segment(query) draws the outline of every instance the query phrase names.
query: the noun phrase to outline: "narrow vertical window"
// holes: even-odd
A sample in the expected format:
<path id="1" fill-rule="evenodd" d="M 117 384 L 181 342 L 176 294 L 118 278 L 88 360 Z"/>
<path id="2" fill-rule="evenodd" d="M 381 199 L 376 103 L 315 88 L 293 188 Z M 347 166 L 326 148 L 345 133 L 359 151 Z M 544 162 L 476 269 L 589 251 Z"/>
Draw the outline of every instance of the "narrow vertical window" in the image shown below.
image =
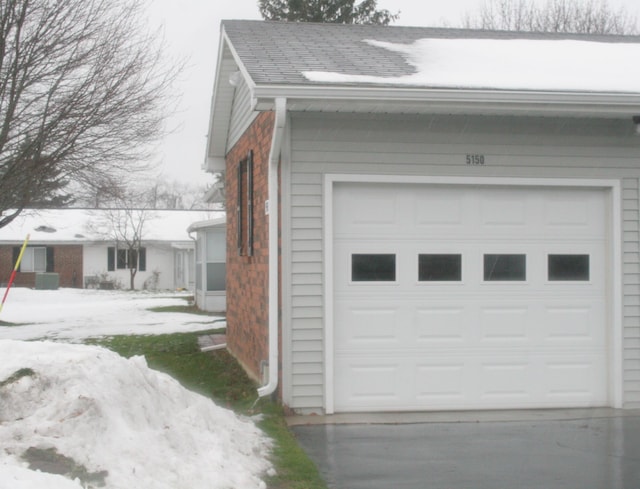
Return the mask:
<path id="1" fill-rule="evenodd" d="M 142 247 L 138 250 L 138 270 L 141 271 L 146 271 L 146 248 Z"/>
<path id="2" fill-rule="evenodd" d="M 253 253 L 253 152 L 250 150 L 246 161 L 247 183 L 247 255 L 252 257 Z"/>
<path id="3" fill-rule="evenodd" d="M 116 249 L 116 268 L 119 269 L 127 269 L 129 266 L 127 249 Z"/>
<path id="4" fill-rule="evenodd" d="M 251 150 L 245 159 L 239 162 L 237 169 L 237 207 L 236 211 L 237 217 L 237 248 L 239 256 L 253 256 L 253 250 L 254 241 L 253 230 L 253 153 Z"/>
<path id="5" fill-rule="evenodd" d="M 108 260 L 107 271 L 115 271 L 115 261 L 116 263 L 115 254 L 115 247 L 108 247 L 107 250 L 108 251 L 107 260 Z"/>
<path id="6" fill-rule="evenodd" d="M 244 222 L 243 203 L 243 172 L 243 163 L 242 161 L 238 164 L 237 171 L 237 207 L 236 211 L 237 219 L 237 245 L 238 255 L 242 257 L 243 251 L 243 226 Z"/>

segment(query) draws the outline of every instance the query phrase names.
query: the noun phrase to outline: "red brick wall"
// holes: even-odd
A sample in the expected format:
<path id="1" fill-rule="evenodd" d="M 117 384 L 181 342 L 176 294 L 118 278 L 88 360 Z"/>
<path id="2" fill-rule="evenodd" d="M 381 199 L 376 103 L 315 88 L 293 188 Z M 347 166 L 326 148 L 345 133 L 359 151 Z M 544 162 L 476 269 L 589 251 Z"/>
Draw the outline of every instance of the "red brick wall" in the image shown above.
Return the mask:
<path id="1" fill-rule="evenodd" d="M 268 361 L 268 218 L 265 214 L 265 203 L 268 198 L 268 160 L 273 128 L 274 117 L 272 113 L 261 113 L 226 157 L 226 163 L 227 253 L 227 283 L 226 287 L 227 305 L 227 347 L 256 380 L 261 380 L 262 372 L 261 363 Z M 239 256 L 237 246 L 238 215 L 236 210 L 238 193 L 237 170 L 238 164 L 245 159 L 250 151 L 253 151 L 253 233 L 254 239 L 253 256 Z M 246 240 L 246 228 L 242 235 Z"/>
<path id="2" fill-rule="evenodd" d="M 83 254 L 82 245 L 58 245 L 52 246 L 54 257 L 54 265 L 53 272 L 59 273 L 59 283 L 60 287 L 74 287 L 81 288 L 83 285 Z M 4 285 L 8 282 L 15 263 L 13 261 L 13 248 L 21 246 L 21 244 L 0 246 L 0 283 Z M 35 287 L 35 273 L 20 272 L 16 276 L 13 286 Z"/>

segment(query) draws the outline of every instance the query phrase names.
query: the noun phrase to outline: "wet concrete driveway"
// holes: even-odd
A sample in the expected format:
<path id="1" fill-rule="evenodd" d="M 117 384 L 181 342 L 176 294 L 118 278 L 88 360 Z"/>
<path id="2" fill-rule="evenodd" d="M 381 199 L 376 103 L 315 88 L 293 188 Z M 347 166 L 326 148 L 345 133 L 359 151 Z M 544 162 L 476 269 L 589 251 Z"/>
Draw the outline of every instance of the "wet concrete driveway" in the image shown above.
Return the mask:
<path id="1" fill-rule="evenodd" d="M 306 424 L 302 418 L 290 424 L 300 444 L 319 468 L 329 487 L 333 489 L 576 489 L 640 489 L 640 411 L 594 410 L 557 413 L 543 411 L 531 416 L 498 413 L 488 417 L 453 419 L 425 418 L 427 422 L 409 416 L 372 420 L 367 424 L 351 424 L 348 418 L 315 419 L 307 422 L 337 422 L 346 424 Z"/>

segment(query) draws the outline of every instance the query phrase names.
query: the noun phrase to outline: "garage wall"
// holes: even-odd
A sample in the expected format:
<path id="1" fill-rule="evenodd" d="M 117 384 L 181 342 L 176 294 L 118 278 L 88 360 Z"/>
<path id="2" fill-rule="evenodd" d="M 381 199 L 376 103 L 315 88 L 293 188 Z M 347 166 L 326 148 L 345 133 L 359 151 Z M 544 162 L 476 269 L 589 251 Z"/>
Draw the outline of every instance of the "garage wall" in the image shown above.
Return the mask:
<path id="1" fill-rule="evenodd" d="M 284 333 L 283 355 L 285 363 L 291 360 L 292 368 L 283 372 L 284 402 L 300 412 L 320 412 L 324 403 L 323 231 L 323 174 L 330 173 L 479 177 L 618 178 L 622 180 L 623 248 L 624 407 L 640 407 L 640 266 L 638 186 L 640 151 L 640 139 L 635 136 L 631 121 L 618 120 L 541 118 L 441 116 L 381 116 L 333 114 L 291 114 L 290 174 L 283 176 L 283 193 L 288 194 L 291 205 L 290 215 L 283 214 L 283 232 L 291 237 L 291 263 L 284 263 L 286 286 L 291 292 L 291 303 L 283 303 L 285 323 L 291 323 L 291 329 Z M 467 165 L 467 155 L 483 155 L 484 165 Z"/>

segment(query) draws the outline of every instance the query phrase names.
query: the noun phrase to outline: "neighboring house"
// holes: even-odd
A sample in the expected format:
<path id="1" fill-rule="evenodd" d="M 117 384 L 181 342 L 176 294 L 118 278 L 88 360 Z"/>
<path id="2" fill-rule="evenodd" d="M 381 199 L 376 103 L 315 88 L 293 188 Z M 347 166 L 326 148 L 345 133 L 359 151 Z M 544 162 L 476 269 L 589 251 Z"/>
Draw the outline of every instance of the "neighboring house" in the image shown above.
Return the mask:
<path id="1" fill-rule="evenodd" d="M 636 133 L 640 120 L 640 38 L 523 34 L 424 28 L 224 20 L 214 88 L 206 168 L 226 172 L 227 222 L 227 346 L 255 378 L 263 380 L 260 395 L 276 392 L 284 404 L 299 413 L 379 411 L 592 407 L 640 408 L 640 137 Z"/>
<path id="2" fill-rule="evenodd" d="M 224 217 L 198 222 L 191 224 L 188 228 L 188 233 L 196 233 L 195 270 L 194 296 L 196 305 L 203 310 L 213 312 L 226 311 L 226 221 Z"/>
<path id="3" fill-rule="evenodd" d="M 136 259 L 121 242 L 117 243 L 110 237 L 107 214 L 113 216 L 113 210 L 53 209 L 49 210 L 26 211 L 7 226 L 0 228 L 0 279 L 4 284 L 8 280 L 20 247 L 27 234 L 31 236 L 14 285 L 34 287 L 37 273 L 48 272 L 59 273 L 59 287 L 129 288 L 129 267 L 135 259 L 138 266 L 134 286 L 138 289 L 193 289 L 195 285 L 195 243 L 188 235 L 187 228 L 192 222 L 221 214 L 204 211 L 168 211 L 152 210 L 146 211 L 146 221 L 143 226 L 141 247 Z"/>

